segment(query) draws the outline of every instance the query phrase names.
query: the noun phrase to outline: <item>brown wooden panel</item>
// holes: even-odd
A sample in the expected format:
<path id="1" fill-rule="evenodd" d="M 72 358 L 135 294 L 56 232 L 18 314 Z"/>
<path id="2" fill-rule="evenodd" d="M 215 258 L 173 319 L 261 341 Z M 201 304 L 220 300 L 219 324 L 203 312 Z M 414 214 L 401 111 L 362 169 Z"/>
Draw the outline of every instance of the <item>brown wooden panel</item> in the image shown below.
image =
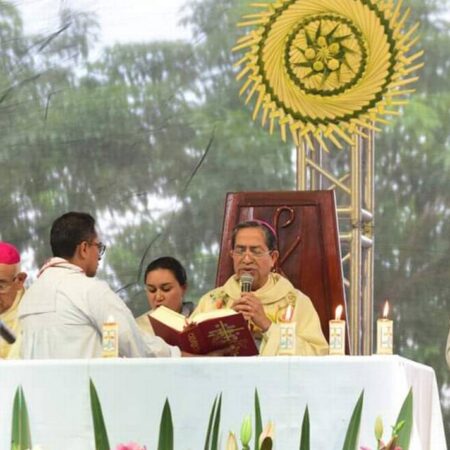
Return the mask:
<path id="1" fill-rule="evenodd" d="M 293 191 L 228 193 L 226 199 L 222 238 L 216 282 L 217 287 L 221 285 L 233 274 L 232 260 L 229 254 L 231 246 L 231 233 L 234 226 L 243 221 L 255 219 L 264 220 L 271 224 L 276 230 L 280 255 L 279 263 L 276 270 L 284 275 L 300 290 L 311 298 L 319 315 L 324 334 L 328 338 L 329 320 L 334 317 L 335 309 L 339 304 L 343 305 L 345 315 L 346 305 L 343 284 L 341 259 L 334 191 Z"/>

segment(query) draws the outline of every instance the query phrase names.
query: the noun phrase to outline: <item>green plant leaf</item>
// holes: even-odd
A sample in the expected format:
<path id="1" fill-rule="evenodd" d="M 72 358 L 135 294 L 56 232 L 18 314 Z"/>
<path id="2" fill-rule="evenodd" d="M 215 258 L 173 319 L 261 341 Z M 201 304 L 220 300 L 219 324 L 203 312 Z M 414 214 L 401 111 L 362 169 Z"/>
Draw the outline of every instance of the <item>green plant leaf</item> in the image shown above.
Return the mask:
<path id="1" fill-rule="evenodd" d="M 262 432 L 262 419 L 259 398 L 257 389 L 255 389 L 254 403 L 255 413 L 255 442 L 254 449 L 256 450 L 260 450 L 259 447 L 259 438 Z M 261 445 L 261 450 L 262 450 L 262 446 Z"/>
<path id="2" fill-rule="evenodd" d="M 30 431 L 28 414 L 25 397 L 21 386 L 19 386 L 16 391 L 13 404 L 12 430 L 11 437 L 11 450 L 24 450 L 32 448 L 31 432 Z"/>
<path id="3" fill-rule="evenodd" d="M 412 389 L 410 389 L 404 401 L 399 413 L 394 429 L 398 430 L 398 434 L 397 445 L 404 450 L 408 450 L 409 449 L 411 433 L 413 424 L 413 396 Z M 404 425 L 400 425 L 402 421 Z"/>
<path id="4" fill-rule="evenodd" d="M 166 399 L 161 418 L 159 433 L 158 450 L 173 450 L 173 425 L 171 413 L 170 405 L 167 398 Z"/>
<path id="5" fill-rule="evenodd" d="M 96 450 L 109 450 L 110 448 L 107 432 L 105 425 L 101 406 L 94 383 L 90 378 L 90 395 L 91 411 L 92 415 L 94 432 L 95 440 L 95 446 Z"/>
<path id="6" fill-rule="evenodd" d="M 218 450 L 219 432 L 220 428 L 221 412 L 221 404 L 222 394 L 220 394 L 218 400 L 217 407 L 215 413 L 213 428 L 212 433 L 212 437 L 211 446 L 210 450 Z"/>
<path id="7" fill-rule="evenodd" d="M 359 434 L 363 403 L 364 391 L 362 391 L 356 404 L 353 411 L 347 431 L 343 447 L 343 450 L 357 450 Z"/>
<path id="8" fill-rule="evenodd" d="M 310 430 L 309 413 L 308 406 L 306 406 L 303 418 L 301 431 L 300 442 L 300 450 L 310 450 Z"/>
<path id="9" fill-rule="evenodd" d="M 214 400 L 211 410 L 209 418 L 207 432 L 205 440 L 204 449 L 205 450 L 210 450 L 210 444 L 211 436 L 213 421 L 215 414 L 217 400 L 217 396 Z"/>

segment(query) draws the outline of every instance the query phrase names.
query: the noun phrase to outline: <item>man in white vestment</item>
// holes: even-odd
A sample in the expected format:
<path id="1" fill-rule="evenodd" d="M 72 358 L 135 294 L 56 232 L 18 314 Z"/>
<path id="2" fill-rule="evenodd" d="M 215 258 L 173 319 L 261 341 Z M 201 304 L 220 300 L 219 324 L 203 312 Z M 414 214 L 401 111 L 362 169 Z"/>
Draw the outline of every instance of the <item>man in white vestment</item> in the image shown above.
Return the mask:
<path id="1" fill-rule="evenodd" d="M 38 278 L 26 292 L 19 308 L 19 317 L 22 328 L 22 340 L 21 353 L 23 358 L 39 359 L 46 358 L 85 358 L 102 357 L 102 326 L 111 319 L 118 324 L 119 344 L 119 357 L 165 357 L 180 356 L 179 348 L 168 345 L 161 338 L 144 334 L 138 328 L 131 312 L 120 297 L 111 290 L 107 283 L 94 278 L 101 258 L 106 247 L 98 238 L 94 218 L 87 213 L 69 212 L 55 220 L 51 228 L 50 239 L 53 256 L 40 270 Z"/>

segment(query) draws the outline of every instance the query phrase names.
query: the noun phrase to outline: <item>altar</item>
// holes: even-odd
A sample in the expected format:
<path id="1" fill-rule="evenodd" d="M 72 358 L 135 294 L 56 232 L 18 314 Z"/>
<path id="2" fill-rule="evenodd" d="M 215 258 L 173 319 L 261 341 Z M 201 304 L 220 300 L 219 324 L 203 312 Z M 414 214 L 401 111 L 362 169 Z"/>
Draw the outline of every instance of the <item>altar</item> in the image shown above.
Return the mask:
<path id="1" fill-rule="evenodd" d="M 352 411 L 362 391 L 364 396 L 359 445 L 376 448 L 373 430 L 376 416 L 383 417 L 386 439 L 411 386 L 413 391 L 414 419 L 410 450 L 447 450 L 435 374 L 431 368 L 397 356 L 375 356 L 353 357 L 328 356 L 324 357 L 134 359 L 84 360 L 0 361 L 0 449 L 9 449 L 10 443 L 13 397 L 18 386 L 22 385 L 28 408 L 33 445 L 41 445 L 43 450 L 89 450 L 95 448 L 89 393 L 89 378 L 94 382 L 101 402 L 111 448 L 120 443 L 137 442 L 151 450 L 157 448 L 159 425 L 165 400 L 169 399 L 174 427 L 174 449 L 179 450 L 199 450 L 203 448 L 211 407 L 216 396 L 222 393 L 221 436 L 220 448 L 224 449 L 229 429 L 238 434 L 243 417 L 250 414 L 254 420 L 254 392 L 258 391 L 263 422 L 272 421 L 275 426 L 275 448 L 279 450 L 294 450 L 299 448 L 301 422 L 306 404 L 309 408 L 312 450 L 341 450 Z"/>

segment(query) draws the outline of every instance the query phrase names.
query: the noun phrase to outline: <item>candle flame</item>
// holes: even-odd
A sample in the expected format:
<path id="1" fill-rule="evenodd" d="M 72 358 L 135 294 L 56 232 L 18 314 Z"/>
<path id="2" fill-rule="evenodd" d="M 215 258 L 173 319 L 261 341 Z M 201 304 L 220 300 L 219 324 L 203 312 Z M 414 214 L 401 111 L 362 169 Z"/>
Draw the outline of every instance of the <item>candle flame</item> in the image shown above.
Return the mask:
<path id="1" fill-rule="evenodd" d="M 383 318 L 387 318 L 389 314 L 389 301 L 387 300 L 386 299 L 385 304 L 383 310 Z"/>
<path id="2" fill-rule="evenodd" d="M 341 316 L 342 316 L 343 309 L 342 305 L 338 305 L 336 308 L 335 313 L 335 320 L 341 320 Z"/>
<path id="3" fill-rule="evenodd" d="M 289 304 L 286 309 L 284 316 L 284 320 L 285 322 L 289 322 L 292 320 L 293 312 L 293 308 L 292 304 Z"/>

